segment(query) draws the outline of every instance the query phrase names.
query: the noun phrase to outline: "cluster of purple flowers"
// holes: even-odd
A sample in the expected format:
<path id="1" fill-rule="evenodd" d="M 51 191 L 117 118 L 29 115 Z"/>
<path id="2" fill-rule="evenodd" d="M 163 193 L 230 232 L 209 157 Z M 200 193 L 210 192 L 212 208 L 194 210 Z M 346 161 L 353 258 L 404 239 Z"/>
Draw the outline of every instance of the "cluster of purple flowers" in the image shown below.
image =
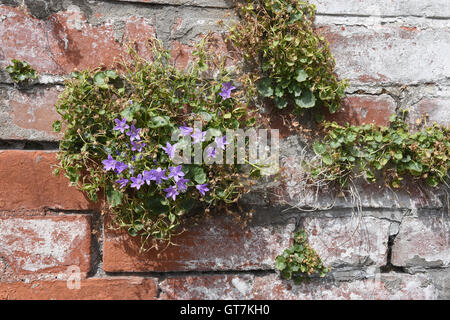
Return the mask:
<path id="1" fill-rule="evenodd" d="M 175 200 L 178 195 L 187 191 L 190 180 L 185 178 L 181 165 L 168 168 L 168 171 L 160 167 L 149 170 L 145 170 L 141 173 L 134 175 L 134 169 L 132 165 L 116 160 L 109 154 L 107 159 L 102 161 L 105 171 L 114 171 L 117 175 L 121 175 L 127 168 L 130 176 L 129 180 L 125 177 L 121 176 L 114 182 L 119 183 L 121 190 L 129 186 L 138 190 L 145 184 L 150 185 L 153 180 L 157 185 L 161 185 L 165 181 L 173 181 L 173 185 L 163 189 L 166 194 L 166 198 L 170 198 Z M 127 144 L 131 151 L 142 152 L 146 144 L 141 139 L 140 135 L 141 129 L 134 126 L 134 124 L 128 125 L 126 119 L 115 119 L 116 127 L 115 125 L 114 130 L 124 133 L 129 137 L 131 145 Z M 194 144 L 206 141 L 206 131 L 197 130 L 187 126 L 180 126 L 181 136 L 191 136 L 194 140 Z M 215 139 L 216 147 L 211 147 L 208 153 L 210 157 L 215 157 L 217 148 L 225 150 L 225 145 L 228 144 L 225 137 L 218 137 Z M 176 144 L 172 145 L 168 142 L 162 148 L 169 158 L 174 159 Z M 204 196 L 210 190 L 207 183 L 195 185 L 196 189 Z M 230 84 L 224 84 L 224 95 L 220 95 L 226 100 L 234 88 Z M 116 151 L 118 157 L 125 156 L 128 154 Z M 131 159 L 136 160 L 136 156 L 134 154 Z M 138 158 L 142 160 L 142 153 Z"/>

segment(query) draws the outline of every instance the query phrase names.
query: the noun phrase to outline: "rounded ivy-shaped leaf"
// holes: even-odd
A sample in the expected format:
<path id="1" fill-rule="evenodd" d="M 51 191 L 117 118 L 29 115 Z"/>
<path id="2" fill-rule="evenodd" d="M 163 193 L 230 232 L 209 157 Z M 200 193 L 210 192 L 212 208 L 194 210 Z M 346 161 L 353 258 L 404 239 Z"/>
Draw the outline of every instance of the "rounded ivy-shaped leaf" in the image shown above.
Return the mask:
<path id="1" fill-rule="evenodd" d="M 271 97 L 274 93 L 274 91 L 272 85 L 272 80 L 269 78 L 265 78 L 258 81 L 257 80 L 256 86 L 257 88 L 259 93 L 264 97 Z"/>
<path id="2" fill-rule="evenodd" d="M 316 99 L 314 95 L 311 91 L 312 90 L 304 90 L 299 98 L 295 98 L 295 102 L 298 107 L 303 108 L 312 108 L 314 107 L 316 103 Z"/>
<path id="3" fill-rule="evenodd" d="M 274 100 L 275 102 L 276 107 L 279 109 L 283 109 L 287 106 L 288 102 L 285 99 L 276 97 Z"/>

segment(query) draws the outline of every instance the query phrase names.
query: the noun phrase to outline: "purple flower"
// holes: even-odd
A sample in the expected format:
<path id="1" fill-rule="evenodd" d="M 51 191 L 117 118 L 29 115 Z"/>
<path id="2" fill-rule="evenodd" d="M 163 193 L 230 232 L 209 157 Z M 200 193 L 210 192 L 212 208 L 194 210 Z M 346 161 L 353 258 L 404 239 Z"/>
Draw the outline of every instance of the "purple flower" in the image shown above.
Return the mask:
<path id="1" fill-rule="evenodd" d="M 176 200 L 176 196 L 180 193 L 177 190 L 175 186 L 171 186 L 168 188 L 164 189 L 164 190 L 167 194 L 166 193 L 166 198 L 168 198 L 172 197 L 173 200 Z"/>
<path id="2" fill-rule="evenodd" d="M 182 167 L 181 165 L 177 167 L 169 167 L 170 172 L 168 177 L 171 178 L 172 178 L 177 182 L 180 178 L 184 176 L 184 174 L 181 169 L 182 169 Z"/>
<path id="3" fill-rule="evenodd" d="M 191 135 L 192 138 L 194 138 L 193 144 L 194 142 L 194 144 L 205 141 L 206 131 L 205 132 L 199 131 L 198 130 L 192 134 Z"/>
<path id="4" fill-rule="evenodd" d="M 197 190 L 204 196 L 205 194 L 205 192 L 209 191 L 209 188 L 207 188 L 207 184 L 203 184 L 199 185 L 196 185 Z"/>
<path id="5" fill-rule="evenodd" d="M 184 136 L 190 135 L 193 132 L 193 128 L 185 126 L 183 126 L 179 127 L 179 128 L 181 132 L 181 135 Z"/>
<path id="6" fill-rule="evenodd" d="M 125 163 L 117 161 L 115 165 L 115 171 L 119 174 L 128 168 L 128 164 L 127 166 Z"/>
<path id="7" fill-rule="evenodd" d="M 135 178 L 136 177 L 131 177 L 132 184 L 131 185 L 132 188 L 135 188 L 139 190 L 140 188 L 144 183 L 144 181 L 142 177 L 142 174 L 140 174 Z"/>
<path id="8" fill-rule="evenodd" d="M 216 157 L 216 150 L 217 152 L 216 148 L 212 147 L 208 147 L 206 151 L 207 151 L 207 154 L 208 158 L 212 158 L 212 159 Z"/>
<path id="9" fill-rule="evenodd" d="M 131 100 L 129 100 L 129 104 L 132 105 L 133 103 L 133 101 Z"/>
<path id="10" fill-rule="evenodd" d="M 218 148 L 219 148 L 223 150 L 225 150 L 225 145 L 227 145 L 230 143 L 226 141 L 226 136 L 222 136 L 224 137 L 216 137 L 215 140 L 216 143 Z"/>
<path id="11" fill-rule="evenodd" d="M 122 119 L 122 121 L 118 120 L 120 119 L 115 119 L 116 127 L 115 125 L 114 130 L 121 131 L 119 132 L 124 133 L 125 130 L 129 128 L 129 127 L 126 122 L 128 121 L 126 119 Z"/>
<path id="12" fill-rule="evenodd" d="M 107 160 L 103 160 L 102 162 L 104 165 L 104 170 L 108 171 L 116 169 L 115 168 L 116 162 L 117 161 L 113 159 L 111 155 L 108 155 L 108 159 Z"/>
<path id="13" fill-rule="evenodd" d="M 224 83 L 222 85 L 222 91 L 219 95 L 225 100 L 229 98 L 231 98 L 231 91 L 237 88 L 233 86 L 231 80 L 230 82 Z"/>
<path id="14" fill-rule="evenodd" d="M 176 185 L 178 189 L 179 190 L 183 192 L 187 190 L 187 186 L 186 183 L 189 183 L 190 180 L 188 179 L 180 178 L 176 183 Z"/>
<path id="15" fill-rule="evenodd" d="M 155 169 L 157 170 L 143 171 L 144 179 L 149 186 L 151 181 L 155 181 L 157 184 L 161 184 L 162 182 L 162 180 L 166 180 L 168 179 L 166 176 L 166 170 L 159 168 Z"/>
<path id="16" fill-rule="evenodd" d="M 131 141 L 132 148 L 130 149 L 133 151 L 143 152 L 142 151 L 143 147 L 147 146 L 146 145 L 146 144 L 140 141 Z"/>
<path id="17" fill-rule="evenodd" d="M 169 157 L 171 159 L 173 159 L 175 155 L 175 150 L 176 144 L 172 145 L 168 142 L 166 143 L 166 147 L 162 147 L 162 148 L 166 153 Z"/>
<path id="18" fill-rule="evenodd" d="M 128 179 L 122 178 L 120 179 L 115 181 L 115 182 L 120 184 L 120 188 L 122 189 L 127 186 L 127 185 L 129 181 Z"/>
<path id="19" fill-rule="evenodd" d="M 131 142 L 135 140 L 140 140 L 140 128 L 135 128 L 135 126 L 133 125 L 131 125 L 130 130 L 126 132 L 126 135 L 130 136 L 130 140 Z"/>

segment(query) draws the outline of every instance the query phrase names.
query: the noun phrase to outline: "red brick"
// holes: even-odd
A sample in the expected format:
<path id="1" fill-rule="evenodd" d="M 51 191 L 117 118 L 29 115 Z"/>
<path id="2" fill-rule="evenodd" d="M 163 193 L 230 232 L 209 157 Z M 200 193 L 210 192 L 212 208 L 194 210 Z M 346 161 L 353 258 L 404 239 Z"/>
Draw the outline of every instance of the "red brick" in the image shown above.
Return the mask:
<path id="1" fill-rule="evenodd" d="M 333 114 L 326 113 L 326 119 L 330 121 L 335 121 L 339 124 L 344 125 L 348 122 L 353 125 L 372 124 L 387 126 L 389 125 L 389 117 L 396 111 L 396 104 L 394 99 L 387 95 L 374 96 L 366 95 L 350 95 L 343 102 L 340 110 Z"/>
<path id="2" fill-rule="evenodd" d="M 112 278 L 92 278 L 80 281 L 80 289 L 69 289 L 66 281 L 39 281 L 28 283 L 0 283 L 0 299 L 3 300 L 152 300 L 156 298 L 157 294 L 157 284 L 156 279 L 151 278 L 129 277 L 116 277 Z"/>
<path id="3" fill-rule="evenodd" d="M 63 215 L 61 216 L 18 216 L 0 217 L 0 256 L 7 261 L 8 266 L 12 268 L 14 274 L 59 273 L 64 273 L 69 266 L 77 266 L 83 274 L 90 270 L 90 249 L 91 239 L 90 216 L 86 215 Z"/>
<path id="4" fill-rule="evenodd" d="M 39 73 L 66 74 L 71 72 L 75 69 L 82 69 L 93 68 L 103 65 L 107 67 L 113 66 L 126 51 L 128 40 L 135 40 L 142 42 L 154 36 L 154 28 L 147 23 L 144 19 L 132 17 L 125 24 L 123 44 L 116 41 L 116 34 L 112 24 L 103 23 L 97 26 L 90 25 L 81 11 L 61 11 L 49 17 L 47 21 L 40 20 L 31 16 L 19 9 L 6 6 L 0 6 L 0 14 L 5 16 L 0 32 L 0 40 L 3 44 L 0 67 L 4 67 L 12 59 L 27 60 Z"/>
<path id="5" fill-rule="evenodd" d="M 213 275 L 209 276 L 200 276 L 178 277 L 170 278 L 166 279 L 160 283 L 161 294 L 159 299 L 166 300 L 172 299 L 177 300 L 235 300 L 248 299 L 252 297 L 253 279 L 253 275 L 243 275 L 239 276 L 235 275 Z"/>
<path id="6" fill-rule="evenodd" d="M 64 177 L 62 173 L 58 177 L 54 176 L 52 172 L 57 161 L 55 152 L 33 151 L 0 151 L 0 210 L 10 210 L 47 208 L 73 210 L 80 210 L 97 209 L 99 205 L 91 202 L 86 198 L 82 192 L 73 187 L 69 186 L 69 180 Z"/>
<path id="7" fill-rule="evenodd" d="M 294 227 L 293 223 L 277 226 L 270 225 L 264 226 L 253 226 L 243 230 L 241 226 L 227 217 L 215 217 L 204 221 L 195 226 L 189 227 L 188 231 L 173 239 L 176 245 L 159 252 L 153 249 L 144 253 L 139 252 L 140 240 L 131 238 L 124 232 L 111 231 L 106 224 L 103 254 L 103 267 L 106 272 L 161 271 L 185 271 L 232 270 L 273 269 L 274 258 L 283 251 L 289 244 L 291 233 Z"/>
<path id="8" fill-rule="evenodd" d="M 14 8 L 6 6 L 0 5 L 0 16 L 3 16 L 0 29 L 0 43 L 2 43 L 0 51 L 0 68 L 5 67 L 11 59 L 16 59 L 28 61 L 38 72 L 53 73 L 58 73 L 62 71 L 57 64 L 52 58 L 48 49 L 49 43 L 48 35 L 45 22 L 32 17 L 19 8 Z"/>
<path id="9" fill-rule="evenodd" d="M 0 138 L 5 139 L 49 140 L 56 140 L 60 135 L 53 132 L 52 127 L 53 121 L 60 118 L 55 109 L 55 104 L 60 93 L 56 87 L 51 87 L 42 89 L 38 88 L 30 90 L 18 90 L 14 88 L 8 88 L 2 96 L 3 103 L 8 106 L 9 113 L 5 114 L 3 121 L 7 123 L 0 131 Z"/>

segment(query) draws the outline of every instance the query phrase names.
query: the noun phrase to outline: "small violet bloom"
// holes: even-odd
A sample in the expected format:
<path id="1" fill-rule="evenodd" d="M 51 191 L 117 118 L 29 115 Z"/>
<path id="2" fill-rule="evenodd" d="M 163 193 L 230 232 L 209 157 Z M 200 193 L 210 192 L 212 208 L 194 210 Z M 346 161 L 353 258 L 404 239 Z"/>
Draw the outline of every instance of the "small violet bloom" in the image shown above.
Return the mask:
<path id="1" fill-rule="evenodd" d="M 128 168 L 128 164 L 127 166 L 125 163 L 117 161 L 115 165 L 115 169 L 116 173 L 120 174 L 121 173 Z"/>
<path id="2" fill-rule="evenodd" d="M 136 141 L 131 141 L 132 148 L 130 149 L 133 151 L 143 152 L 142 151 L 143 147 L 147 146 L 146 145 L 145 143 L 138 141 L 134 142 Z"/>
<path id="3" fill-rule="evenodd" d="M 181 135 L 184 136 L 190 135 L 193 132 L 193 128 L 185 126 L 183 126 L 179 127 L 179 128 L 181 132 Z"/>
<path id="4" fill-rule="evenodd" d="M 180 178 L 176 183 L 176 185 L 178 189 L 179 190 L 183 192 L 187 190 L 187 186 L 186 183 L 189 183 L 190 180 L 188 179 Z"/>
<path id="5" fill-rule="evenodd" d="M 200 185 L 196 185 L 197 190 L 204 196 L 205 194 L 205 192 L 209 191 L 209 187 L 208 189 L 207 184 L 202 184 Z"/>
<path id="6" fill-rule="evenodd" d="M 166 143 L 166 147 L 162 147 L 162 148 L 166 153 L 169 157 L 171 159 L 173 159 L 175 156 L 175 152 L 176 144 L 172 145 L 168 142 Z"/>
<path id="7" fill-rule="evenodd" d="M 138 191 L 140 188 L 144 183 L 144 181 L 142 177 L 142 174 L 140 174 L 135 178 L 136 177 L 131 177 L 132 184 L 131 185 L 132 188 L 136 188 Z"/>
<path id="8" fill-rule="evenodd" d="M 166 170 L 159 168 L 155 169 L 157 170 L 143 171 L 144 179 L 149 186 L 151 181 L 155 181 L 157 184 L 161 184 L 162 182 L 162 180 L 166 180 L 168 179 L 166 176 Z"/>
<path id="9" fill-rule="evenodd" d="M 167 194 L 166 193 L 166 198 L 168 198 L 172 197 L 173 200 L 176 200 L 176 196 L 180 193 L 177 190 L 175 186 L 171 186 L 168 188 L 164 189 L 164 190 Z"/>
<path id="10" fill-rule="evenodd" d="M 224 83 L 222 85 L 222 91 L 219 95 L 225 100 L 229 98 L 231 98 L 231 91 L 237 88 L 233 86 L 231 80 L 230 82 Z"/>
<path id="11" fill-rule="evenodd" d="M 122 178 L 120 179 L 115 181 L 115 182 L 120 184 L 120 188 L 122 189 L 127 186 L 127 185 L 129 181 L 128 179 Z"/>
<path id="12" fill-rule="evenodd" d="M 216 137 L 215 140 L 216 143 L 218 148 L 223 149 L 221 150 L 225 150 L 225 146 L 229 144 L 230 143 L 226 141 L 226 136 Z"/>
<path id="13" fill-rule="evenodd" d="M 169 167 L 170 172 L 168 177 L 171 178 L 172 178 L 177 182 L 180 178 L 184 176 L 184 174 L 181 169 L 182 169 L 182 167 L 181 165 L 177 167 Z"/>
<path id="14" fill-rule="evenodd" d="M 216 156 L 216 150 L 217 152 L 216 148 L 212 147 L 208 147 L 206 151 L 207 151 L 207 154 L 208 158 L 214 159 Z"/>
<path id="15" fill-rule="evenodd" d="M 190 135 L 194 139 L 193 143 L 195 144 L 200 142 L 204 142 L 205 141 L 206 131 L 205 132 L 199 131 L 197 131 Z"/>
<path id="16" fill-rule="evenodd" d="M 108 159 L 107 160 L 103 160 L 102 162 L 104 165 L 104 170 L 108 171 L 116 169 L 115 168 L 116 164 L 116 160 L 113 159 L 111 155 L 108 155 Z"/>
<path id="17" fill-rule="evenodd" d="M 115 119 L 116 127 L 115 125 L 114 130 L 119 131 L 122 133 L 124 133 L 125 130 L 129 128 L 129 127 L 126 122 L 128 121 L 126 119 L 122 119 L 122 121 L 118 120 L 120 119 Z"/>
<path id="18" fill-rule="evenodd" d="M 140 128 L 135 128 L 135 126 L 133 125 L 131 125 L 130 130 L 126 132 L 126 136 L 127 134 L 130 138 L 130 140 L 131 142 L 135 140 L 140 140 Z"/>

